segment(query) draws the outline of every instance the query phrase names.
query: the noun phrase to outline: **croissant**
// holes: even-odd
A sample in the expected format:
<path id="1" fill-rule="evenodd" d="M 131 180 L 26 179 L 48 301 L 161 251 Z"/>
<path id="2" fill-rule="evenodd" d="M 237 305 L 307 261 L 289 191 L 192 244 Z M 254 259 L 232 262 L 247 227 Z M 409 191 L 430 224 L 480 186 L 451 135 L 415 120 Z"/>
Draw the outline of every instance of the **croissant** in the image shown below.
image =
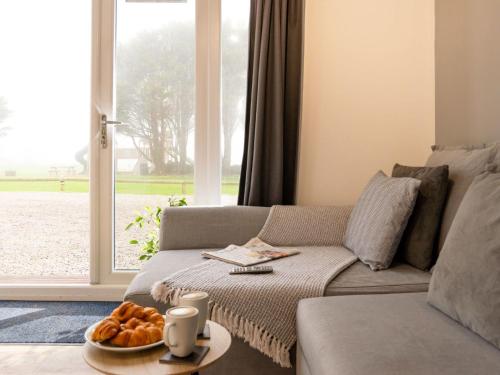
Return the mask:
<path id="1" fill-rule="evenodd" d="M 153 323 L 156 326 L 162 329 L 163 329 L 165 322 L 163 317 L 158 311 L 156 308 L 149 307 L 145 307 L 147 308 L 144 308 L 144 315 L 143 319 L 147 322 Z"/>
<path id="2" fill-rule="evenodd" d="M 121 322 L 125 322 L 134 317 L 137 318 L 142 318 L 144 315 L 144 307 L 137 305 L 132 302 L 126 301 L 119 306 L 112 312 L 111 317 L 118 319 Z"/>
<path id="3" fill-rule="evenodd" d="M 114 310 L 111 315 L 106 318 L 97 325 L 92 335 L 92 340 L 100 342 L 108 340 L 114 345 L 124 347 L 130 347 L 146 345 L 160 341 L 163 335 L 164 319 L 157 309 L 149 307 L 145 308 L 128 301 L 123 303 Z"/>
<path id="4" fill-rule="evenodd" d="M 120 329 L 123 330 L 130 329 L 134 329 L 138 326 L 141 325 L 146 327 L 153 326 L 153 324 L 142 320 L 137 318 L 131 318 L 125 323 L 120 325 Z"/>
<path id="5" fill-rule="evenodd" d="M 107 317 L 98 324 L 95 328 L 92 334 L 92 340 L 97 342 L 101 342 L 109 339 L 115 336 L 119 332 L 120 328 L 120 322 L 116 319 L 111 317 Z"/>
<path id="6" fill-rule="evenodd" d="M 114 345 L 124 347 L 131 347 L 147 345 L 160 341 L 162 338 L 162 329 L 152 323 L 143 321 L 137 318 L 132 318 L 125 323 L 121 325 L 121 330 L 116 336 L 111 339 L 111 343 Z"/>

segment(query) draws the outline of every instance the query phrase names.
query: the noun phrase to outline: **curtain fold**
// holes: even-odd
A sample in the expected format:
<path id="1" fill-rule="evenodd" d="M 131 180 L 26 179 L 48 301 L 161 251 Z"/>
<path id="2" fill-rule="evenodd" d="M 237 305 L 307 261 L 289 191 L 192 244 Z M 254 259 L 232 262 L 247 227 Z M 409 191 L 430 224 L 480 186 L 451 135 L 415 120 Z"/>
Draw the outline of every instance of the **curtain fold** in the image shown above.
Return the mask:
<path id="1" fill-rule="evenodd" d="M 251 0 L 249 35 L 249 54 L 244 148 L 238 200 L 238 205 L 269 206 L 275 204 L 294 204 L 295 194 L 298 145 L 302 67 L 303 29 L 303 0 Z"/>

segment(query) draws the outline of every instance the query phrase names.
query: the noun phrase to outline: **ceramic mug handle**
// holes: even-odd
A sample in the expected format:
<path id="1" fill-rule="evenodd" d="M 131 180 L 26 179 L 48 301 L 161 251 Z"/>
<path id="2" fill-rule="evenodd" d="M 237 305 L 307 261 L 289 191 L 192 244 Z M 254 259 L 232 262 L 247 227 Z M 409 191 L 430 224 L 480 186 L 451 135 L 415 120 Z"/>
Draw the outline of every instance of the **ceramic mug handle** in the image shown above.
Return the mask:
<path id="1" fill-rule="evenodd" d="M 175 323 L 173 322 L 169 322 L 165 324 L 163 333 L 165 345 L 171 347 L 176 347 L 177 345 L 177 343 L 172 342 L 169 337 L 170 329 L 171 328 L 175 326 Z"/>

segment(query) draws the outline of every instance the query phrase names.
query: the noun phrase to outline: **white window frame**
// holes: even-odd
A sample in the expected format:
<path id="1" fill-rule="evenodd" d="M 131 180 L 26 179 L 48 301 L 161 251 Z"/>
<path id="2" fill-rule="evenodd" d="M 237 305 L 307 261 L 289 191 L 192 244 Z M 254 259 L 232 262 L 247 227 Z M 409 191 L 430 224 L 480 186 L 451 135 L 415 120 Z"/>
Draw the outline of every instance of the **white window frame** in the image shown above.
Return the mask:
<path id="1" fill-rule="evenodd" d="M 221 152 L 220 91 L 221 51 L 220 41 L 221 19 L 221 0 L 195 0 L 195 41 L 196 45 L 195 84 L 195 164 L 194 173 L 195 193 L 194 204 L 220 205 L 221 183 Z M 98 137 L 92 137 L 91 158 L 91 175 L 94 179 L 91 188 L 93 234 L 96 238 L 92 240 L 90 276 L 92 284 L 128 284 L 137 271 L 123 271 L 114 269 L 114 225 L 113 208 L 114 192 L 113 131 L 108 127 L 108 148 L 101 148 Z M 116 14 L 116 0 L 94 0 L 95 11 L 94 17 L 99 33 L 94 33 L 94 51 L 96 55 L 93 61 L 94 66 L 93 115 L 93 135 L 98 134 L 100 127 L 100 117 L 103 113 L 111 120 L 114 116 L 114 78 Z"/>
<path id="2" fill-rule="evenodd" d="M 221 120 L 221 44 L 220 40 L 221 28 L 221 0 L 196 0 L 196 75 L 195 150 L 195 202 L 207 205 L 219 205 L 221 201 Z"/>

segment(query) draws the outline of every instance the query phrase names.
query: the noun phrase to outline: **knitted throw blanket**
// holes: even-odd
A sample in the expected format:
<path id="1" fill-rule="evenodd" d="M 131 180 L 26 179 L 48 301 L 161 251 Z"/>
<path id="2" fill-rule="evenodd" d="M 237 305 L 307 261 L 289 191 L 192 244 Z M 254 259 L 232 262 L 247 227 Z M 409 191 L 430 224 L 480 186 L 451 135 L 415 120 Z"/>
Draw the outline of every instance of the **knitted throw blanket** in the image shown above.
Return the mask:
<path id="1" fill-rule="evenodd" d="M 319 297 L 323 296 L 325 288 L 333 278 L 357 260 L 356 256 L 350 251 L 342 247 L 342 243 L 351 211 L 351 207 L 321 207 L 273 206 L 265 224 L 258 236 L 262 240 L 274 246 L 293 247 L 299 250 L 300 254 L 271 261 L 275 273 L 258 275 L 228 275 L 233 265 L 215 260 L 209 260 L 179 272 L 154 285 L 151 294 L 155 300 L 176 305 L 181 294 L 188 291 L 203 290 L 210 295 L 211 310 L 210 319 L 223 325 L 234 335 L 243 339 L 256 349 L 268 356 L 283 367 L 291 367 L 290 358 L 290 350 L 296 340 L 295 325 L 295 315 L 299 301 L 304 298 Z"/>
<path id="2" fill-rule="evenodd" d="M 275 260 L 269 263 L 275 271 L 269 274 L 239 275 L 229 275 L 229 271 L 234 265 L 215 260 L 208 260 L 172 275 L 154 285 L 151 292 L 155 300 L 174 305 L 178 303 L 179 296 L 185 292 L 199 290 L 207 292 L 210 297 L 210 319 L 222 325 L 234 335 L 241 338 L 251 346 L 271 358 L 283 367 L 291 367 L 290 351 L 296 340 L 295 319 L 298 302 L 302 299 L 323 296 L 325 288 L 333 278 L 356 261 L 356 256 L 350 251 L 340 246 L 297 247 L 301 254 Z"/>

